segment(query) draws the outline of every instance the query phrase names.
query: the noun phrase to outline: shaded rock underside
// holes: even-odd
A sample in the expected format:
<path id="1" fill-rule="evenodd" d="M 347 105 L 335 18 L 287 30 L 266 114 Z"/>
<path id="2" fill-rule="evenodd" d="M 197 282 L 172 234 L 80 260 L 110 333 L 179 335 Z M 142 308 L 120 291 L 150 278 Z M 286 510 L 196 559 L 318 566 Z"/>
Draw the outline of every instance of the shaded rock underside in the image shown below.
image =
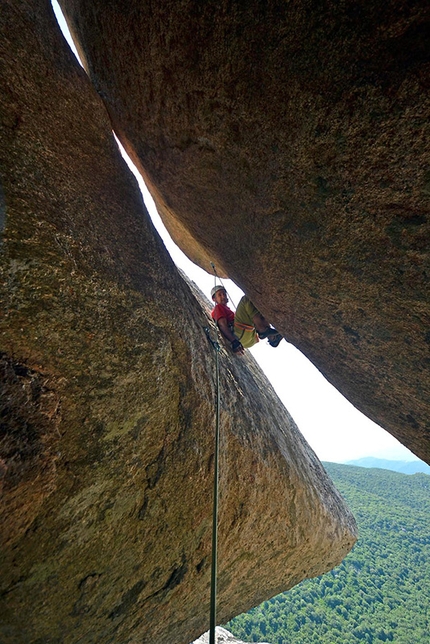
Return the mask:
<path id="1" fill-rule="evenodd" d="M 239 284 L 271 321 L 293 342 L 356 407 L 385 428 L 421 458 L 430 462 L 429 420 L 429 202 L 430 24 L 428 2 L 418 1 L 319 3 L 251 0 L 247 3 L 133 0 L 125 6 L 119 1 L 60 0 L 86 67 L 109 112 L 116 133 L 148 181 L 169 230 L 189 256 L 209 271 L 211 260 Z"/>

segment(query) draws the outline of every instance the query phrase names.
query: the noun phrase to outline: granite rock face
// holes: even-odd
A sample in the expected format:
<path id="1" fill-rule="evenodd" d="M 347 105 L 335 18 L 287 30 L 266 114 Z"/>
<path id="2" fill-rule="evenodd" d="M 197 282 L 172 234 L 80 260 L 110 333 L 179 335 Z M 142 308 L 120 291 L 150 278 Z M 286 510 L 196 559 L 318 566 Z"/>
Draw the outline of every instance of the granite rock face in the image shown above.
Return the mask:
<path id="1" fill-rule="evenodd" d="M 130 0 L 126 5 L 118 0 L 60 0 L 94 84 L 107 107 L 116 133 L 149 182 L 169 230 L 188 255 L 208 270 L 212 261 L 238 283 L 266 315 L 298 347 L 351 402 L 422 458 L 430 463 L 429 306 L 429 124 L 430 100 L 429 16 L 427 0 L 411 1 L 322 3 L 273 1 L 223 2 Z"/>
<path id="2" fill-rule="evenodd" d="M 0 453 L 1 510 L 0 640 L 2 644 L 183 643 L 194 639 L 208 627 L 215 384 L 213 351 L 202 328 L 208 324 L 208 304 L 180 277 L 148 217 L 135 181 L 118 152 L 104 106 L 70 52 L 57 27 L 49 2 L 4 0 L 0 20 L 0 178 L 1 420 Z M 239 359 L 221 350 L 222 425 L 219 548 L 219 621 L 224 621 L 303 579 L 334 567 L 347 553 L 357 537 L 354 519 L 252 358 Z"/>

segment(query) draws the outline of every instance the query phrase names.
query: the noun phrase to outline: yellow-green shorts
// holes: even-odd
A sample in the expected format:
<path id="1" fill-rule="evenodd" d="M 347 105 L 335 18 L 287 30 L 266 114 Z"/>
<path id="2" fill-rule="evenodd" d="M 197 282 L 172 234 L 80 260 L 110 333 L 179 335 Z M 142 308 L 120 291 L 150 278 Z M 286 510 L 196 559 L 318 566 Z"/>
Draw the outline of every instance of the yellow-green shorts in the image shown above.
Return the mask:
<path id="1" fill-rule="evenodd" d="M 260 312 L 249 299 L 247 296 L 243 296 L 239 303 L 235 314 L 234 325 L 234 334 L 240 341 L 244 348 L 250 348 L 259 341 L 258 336 L 254 327 L 253 317 Z"/>

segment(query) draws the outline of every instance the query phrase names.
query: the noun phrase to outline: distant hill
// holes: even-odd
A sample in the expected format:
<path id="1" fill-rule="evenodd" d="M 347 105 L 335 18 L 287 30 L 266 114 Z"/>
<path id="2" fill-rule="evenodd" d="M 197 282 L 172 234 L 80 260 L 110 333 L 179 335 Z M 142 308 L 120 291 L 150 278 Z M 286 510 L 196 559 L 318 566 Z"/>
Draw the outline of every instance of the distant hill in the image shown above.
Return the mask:
<path id="1" fill-rule="evenodd" d="M 268 641 L 272 644 L 380 644 L 387 641 L 396 644 L 430 644 L 429 610 L 430 604 L 430 476 L 420 473 L 410 476 L 384 469 L 366 469 L 361 467 L 324 462 L 324 466 L 356 517 L 359 529 L 359 539 L 353 550 L 337 568 L 316 579 L 308 580 L 230 621 L 227 627 L 235 636 L 246 642 Z"/>
<path id="2" fill-rule="evenodd" d="M 423 461 L 419 460 L 409 461 L 401 461 L 381 459 L 373 457 L 366 457 L 355 460 L 347 461 L 345 465 L 352 465 L 367 468 L 377 468 L 390 470 L 410 475 L 417 473 L 421 473 L 430 474 L 430 466 Z"/>

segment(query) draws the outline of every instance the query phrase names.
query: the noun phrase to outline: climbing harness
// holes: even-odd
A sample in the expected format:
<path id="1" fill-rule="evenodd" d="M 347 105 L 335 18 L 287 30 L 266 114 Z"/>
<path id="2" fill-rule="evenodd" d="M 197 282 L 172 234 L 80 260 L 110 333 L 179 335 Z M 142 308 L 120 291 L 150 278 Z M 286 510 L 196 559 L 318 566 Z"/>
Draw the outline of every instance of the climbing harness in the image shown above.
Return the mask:
<path id="1" fill-rule="evenodd" d="M 255 327 L 253 326 L 238 322 L 236 318 L 234 322 L 234 327 L 239 343 L 243 338 L 244 336 L 246 331 L 255 331 Z M 235 329 L 240 329 L 241 331 L 240 336 L 237 330 Z"/>
<path id="2" fill-rule="evenodd" d="M 220 346 L 218 342 L 212 338 L 208 327 L 204 327 L 205 332 L 208 339 L 215 351 L 216 361 L 216 398 L 215 431 L 214 477 L 213 496 L 212 544 L 211 573 L 210 608 L 210 619 L 209 644 L 215 644 L 216 610 L 217 582 L 217 554 L 218 520 L 219 456 L 220 428 L 220 390 L 219 367 L 219 360 Z"/>

